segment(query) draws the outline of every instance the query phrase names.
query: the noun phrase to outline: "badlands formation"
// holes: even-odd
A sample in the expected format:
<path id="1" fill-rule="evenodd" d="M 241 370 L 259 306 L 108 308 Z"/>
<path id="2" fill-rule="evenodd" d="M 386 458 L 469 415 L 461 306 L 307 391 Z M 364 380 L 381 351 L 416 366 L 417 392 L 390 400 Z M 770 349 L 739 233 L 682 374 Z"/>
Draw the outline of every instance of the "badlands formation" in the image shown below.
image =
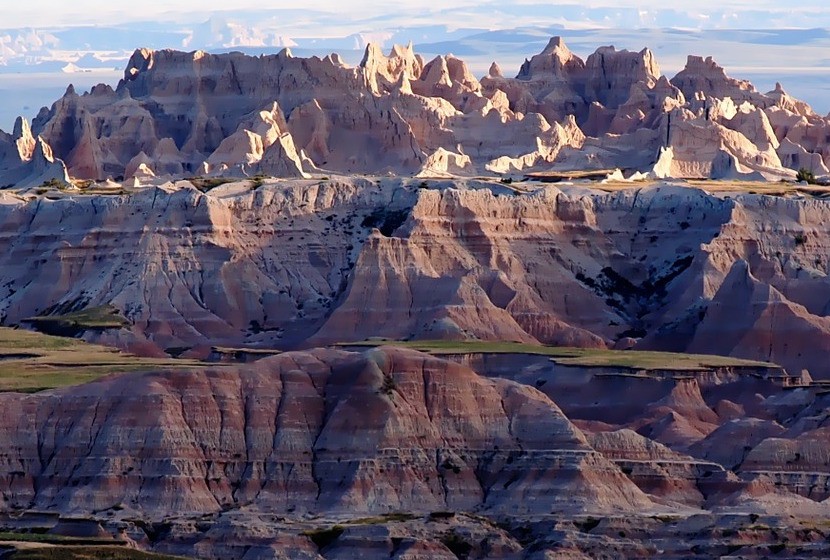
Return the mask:
<path id="1" fill-rule="evenodd" d="M 0 558 L 11 548 L 4 530 L 82 536 L 161 554 L 213 559 L 458 558 L 822 558 L 830 546 L 830 460 L 827 424 L 830 336 L 830 203 L 823 188 L 792 184 L 799 169 L 828 174 L 830 122 L 778 88 L 764 95 L 707 59 L 693 57 L 671 81 L 661 75 L 653 54 L 601 48 L 583 62 L 557 38 L 507 79 L 496 64 L 480 82 L 452 55 L 426 62 L 408 46 L 386 56 L 372 45 L 357 69 L 337 58 L 136 51 L 118 88 L 101 85 L 81 96 L 72 91 L 0 140 L 0 268 L 0 326 L 33 327 L 150 356 L 178 358 L 165 365 L 32 394 L 0 392 Z M 522 176 L 567 176 L 579 171 L 611 176 L 612 182 L 522 180 Z M 0 347 L 0 380 L 9 373 L 25 351 Z M 581 347 L 576 357 L 546 355 L 552 347 Z"/>
<path id="2" fill-rule="evenodd" d="M 764 95 L 747 82 L 731 78 L 711 58 L 689 57 L 686 67 L 671 80 L 662 75 L 652 51 L 631 52 L 602 46 L 583 62 L 556 36 L 542 52 L 525 61 L 515 78 L 506 78 L 496 62 L 481 80 L 472 75 L 463 61 L 449 54 L 426 61 L 409 47 L 395 46 L 388 57 L 371 44 L 358 68 L 346 66 L 337 55 L 296 59 L 287 49 L 276 55 L 255 57 L 242 54 L 136 50 L 117 88 L 101 85 L 80 96 L 71 88 L 50 108 L 43 108 L 30 126 L 19 120 L 12 134 L 0 133 L 0 185 L 29 185 L 37 179 L 61 178 L 60 159 L 72 178 L 94 180 L 117 178 L 145 180 L 153 176 L 217 175 L 301 177 L 318 170 L 343 174 L 365 173 L 482 175 L 556 169 L 615 169 L 662 178 L 793 178 L 802 166 L 817 176 L 827 174 L 830 160 L 830 121 L 777 87 Z"/>

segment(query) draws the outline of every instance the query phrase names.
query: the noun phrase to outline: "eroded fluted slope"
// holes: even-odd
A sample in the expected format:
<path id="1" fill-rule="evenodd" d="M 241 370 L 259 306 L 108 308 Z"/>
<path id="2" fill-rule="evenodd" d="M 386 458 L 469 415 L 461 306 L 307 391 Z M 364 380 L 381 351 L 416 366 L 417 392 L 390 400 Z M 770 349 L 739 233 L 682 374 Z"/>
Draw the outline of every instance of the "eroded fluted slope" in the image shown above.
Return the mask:
<path id="1" fill-rule="evenodd" d="M 780 85 L 764 95 L 748 82 L 731 78 L 713 60 L 690 56 L 685 69 L 671 80 L 662 75 L 655 56 L 647 47 L 637 52 L 602 46 L 584 60 L 572 53 L 560 37 L 553 37 L 545 49 L 524 62 L 515 78 L 506 77 L 496 63 L 479 82 L 460 58 L 443 54 L 427 61 L 410 46 L 395 45 L 386 56 L 376 44 L 368 45 L 360 65 L 351 68 L 338 56 L 300 58 L 286 49 L 275 55 L 249 56 L 239 52 L 221 53 L 135 50 L 116 89 L 102 83 L 80 96 L 72 86 L 49 108 L 43 107 L 25 134 L 0 132 L 0 187 L 34 188 L 51 179 L 67 182 L 70 177 L 101 180 L 120 177 L 148 182 L 159 176 L 222 175 L 300 177 L 322 169 L 335 173 L 385 173 L 441 177 L 509 174 L 534 169 L 626 169 L 657 177 L 684 177 L 794 179 L 802 166 L 818 175 L 826 174 L 830 163 L 827 131 L 830 121 L 786 94 Z M 59 160 L 32 159 L 30 146 L 38 136 Z"/>
<path id="2" fill-rule="evenodd" d="M 0 420 L 0 507 L 86 513 L 117 507 L 139 511 L 146 518 L 160 518 L 172 512 L 215 512 L 228 507 L 248 506 L 272 512 L 380 513 L 394 511 L 484 510 L 512 514 L 549 513 L 553 511 L 610 511 L 649 507 L 651 503 L 613 464 L 592 449 L 584 437 L 546 396 L 531 388 L 509 381 L 484 379 L 465 367 L 410 351 L 383 348 L 360 354 L 329 350 L 287 354 L 263 360 L 247 368 L 125 375 L 74 388 L 28 396 L 13 394 L 0 395 L 0 404 L 6 412 Z"/>
<path id="3" fill-rule="evenodd" d="M 22 199 L 6 194 L 0 207 L 0 320 L 12 325 L 29 317 L 113 304 L 131 322 L 125 330 L 87 332 L 87 336 L 147 352 L 181 348 L 204 354 L 211 345 L 262 345 L 286 348 L 383 336 L 393 338 L 477 338 L 602 347 L 618 343 L 656 349 L 716 353 L 777 362 L 797 376 L 804 368 L 820 379 L 830 375 L 823 353 L 829 343 L 830 287 L 824 255 L 830 254 L 830 207 L 825 200 L 752 195 L 718 196 L 688 187 L 664 185 L 602 193 L 575 188 L 544 187 L 521 194 L 490 183 L 474 181 L 436 182 L 354 179 L 275 181 L 256 188 L 248 182 L 226 185 L 204 194 L 185 183 L 118 196 L 83 196 Z"/>

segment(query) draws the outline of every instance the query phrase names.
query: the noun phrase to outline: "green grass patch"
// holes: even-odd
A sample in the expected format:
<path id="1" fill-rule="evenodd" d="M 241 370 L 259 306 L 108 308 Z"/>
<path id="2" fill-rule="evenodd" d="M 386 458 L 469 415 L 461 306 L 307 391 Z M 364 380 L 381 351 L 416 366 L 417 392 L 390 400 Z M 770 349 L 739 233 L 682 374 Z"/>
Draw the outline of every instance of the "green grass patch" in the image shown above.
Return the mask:
<path id="1" fill-rule="evenodd" d="M 146 358 L 123 353 L 113 348 L 87 343 L 82 340 L 52 336 L 23 330 L 0 327 L 0 391 L 30 392 L 85 383 L 109 374 L 161 370 L 177 370 L 206 367 L 203 362 L 168 358 Z M 224 367 L 218 364 L 210 367 Z"/>
<path id="2" fill-rule="evenodd" d="M 370 339 L 365 341 L 338 344 L 339 346 L 374 347 L 385 345 L 404 347 L 436 355 L 475 354 L 518 354 L 548 356 L 555 362 L 563 365 L 589 367 L 615 367 L 642 370 L 677 370 L 690 371 L 723 367 L 752 367 L 777 368 L 776 364 L 720 356 L 663 352 L 562 347 L 556 347 L 514 342 L 492 341 L 389 341 L 377 339 Z"/>
<path id="3" fill-rule="evenodd" d="M 283 352 L 275 349 L 259 348 L 231 347 L 213 346 L 210 351 L 220 354 L 235 355 L 240 355 L 244 354 L 262 356 L 269 356 L 278 355 Z"/>
<path id="4" fill-rule="evenodd" d="M 30 549 L 20 549 L 3 556 L 4 560 L 180 560 L 184 557 L 164 555 L 140 551 L 122 546 L 44 546 Z"/>
<path id="5" fill-rule="evenodd" d="M 113 539 L 99 539 L 74 537 L 44 533 L 17 532 L 10 531 L 6 532 L 0 532 L 0 542 L 6 542 L 11 541 L 31 543 L 58 544 L 77 544 L 81 542 L 89 544 L 113 544 Z"/>
<path id="6" fill-rule="evenodd" d="M 191 177 L 186 180 L 199 190 L 203 192 L 207 192 L 219 186 L 240 180 L 238 179 L 223 177 L 213 177 L 209 178 L 205 177 Z"/>
<path id="7" fill-rule="evenodd" d="M 63 334 L 72 335 L 88 330 L 96 330 L 119 329 L 129 325 L 129 321 L 122 315 L 118 309 L 111 305 L 105 305 L 87 308 L 62 314 L 55 314 L 26 318 L 22 322 L 30 324 L 35 328 L 48 334 L 59 335 Z"/>
<path id="8" fill-rule="evenodd" d="M 28 351 L 35 350 L 40 351 L 64 349 L 76 347 L 82 344 L 81 342 L 73 339 L 62 337 L 52 336 L 20 329 L 4 328 L 0 328 L 0 359 L 4 354 L 11 353 L 18 353 L 21 351 Z"/>
<path id="9" fill-rule="evenodd" d="M 394 522 L 405 522 L 420 518 L 420 516 L 411 513 L 401 512 L 394 512 L 392 513 L 369 517 L 355 519 L 344 522 L 344 525 L 376 525 Z"/>

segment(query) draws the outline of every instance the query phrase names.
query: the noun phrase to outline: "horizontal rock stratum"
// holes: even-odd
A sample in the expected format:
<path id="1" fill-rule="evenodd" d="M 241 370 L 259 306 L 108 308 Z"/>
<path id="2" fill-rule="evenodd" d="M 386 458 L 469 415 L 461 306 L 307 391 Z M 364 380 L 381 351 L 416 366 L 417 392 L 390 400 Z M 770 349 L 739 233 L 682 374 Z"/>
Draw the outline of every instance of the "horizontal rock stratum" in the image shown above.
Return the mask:
<path id="1" fill-rule="evenodd" d="M 28 473 L 24 480 L 15 480 L 14 496 L 4 495 L 19 505 L 70 513 L 106 509 L 116 503 L 141 511 L 151 519 L 177 513 L 216 512 L 226 505 L 248 504 L 264 511 L 369 514 L 400 511 L 422 512 L 484 509 L 524 514 L 579 510 L 618 511 L 651 505 L 649 500 L 606 459 L 591 449 L 585 438 L 550 400 L 534 389 L 510 381 L 488 380 L 459 365 L 406 350 L 388 349 L 359 354 L 325 350 L 284 354 L 238 370 L 118 377 L 46 396 L 0 396 L 5 413 L 2 426 L 4 459 Z"/>
<path id="2" fill-rule="evenodd" d="M 712 59 L 693 56 L 672 80 L 662 76 L 654 54 L 602 47 L 583 61 L 556 38 L 508 79 L 496 63 L 480 81 L 453 55 L 425 61 L 410 47 L 395 47 L 388 57 L 371 45 L 356 69 L 332 55 L 325 59 L 137 50 L 116 89 L 102 85 L 80 96 L 70 87 L 62 100 L 0 137 L 0 327 L 29 327 L 118 347 L 143 358 L 36 334 L 22 347 L 20 332 L 3 328 L 0 379 L 30 376 L 33 391 L 95 377 L 91 383 L 27 394 L 0 391 L 0 557 L 6 557 L 7 529 L 26 530 L 29 541 L 73 533 L 165 554 L 225 560 L 328 559 L 452 559 L 826 557 L 830 495 L 827 411 L 830 400 L 830 200 L 824 187 L 791 184 L 798 170 L 826 175 L 830 121 L 778 88 L 766 95 L 727 75 Z M 545 172 L 525 178 L 609 177 L 604 182 L 566 181 L 555 185 L 514 176 L 531 170 Z M 691 178 L 784 179 L 782 183 L 694 182 Z"/>
<path id="3" fill-rule="evenodd" d="M 79 96 L 70 85 L 63 97 L 37 115 L 31 127 L 21 119 L 12 134 L 0 133 L 0 186 L 31 186 L 53 179 L 94 179 L 213 174 L 300 176 L 321 169 L 333 173 L 364 173 L 480 175 L 551 169 L 623 169 L 664 177 L 793 178 L 801 167 L 817 175 L 828 174 L 830 121 L 778 87 L 762 94 L 748 82 L 732 78 L 710 58 L 690 56 L 685 68 L 671 80 L 661 74 L 655 55 L 648 48 L 636 53 L 602 46 L 584 61 L 569 51 L 563 40 L 555 36 L 542 52 L 525 61 L 515 78 L 506 78 L 496 62 L 481 80 L 473 76 L 463 61 L 449 54 L 427 61 L 409 47 L 394 46 L 388 56 L 370 44 L 359 67 L 346 66 L 338 56 L 295 58 L 287 49 L 276 55 L 255 57 L 236 52 L 221 54 L 139 49 L 132 56 L 117 88 L 102 84 Z"/>
<path id="4" fill-rule="evenodd" d="M 342 558 L 453 558 L 462 543 L 479 558 L 537 558 L 539 553 L 595 556 L 613 550 L 616 558 L 705 558 L 740 549 L 743 557 L 766 558 L 783 537 L 792 544 L 785 557 L 821 557 L 827 529 L 821 522 L 830 512 L 830 470 L 823 419 L 829 396 L 819 387 L 785 388 L 748 367 L 739 372 L 724 368 L 693 378 L 686 374 L 637 375 L 554 365 L 546 356 L 482 355 L 447 360 L 406 349 L 386 346 L 359 352 L 325 349 L 286 353 L 249 364 L 125 374 L 74 387 L 28 395 L 0 393 L 0 524 L 59 529 L 45 512 L 86 523 L 142 549 L 213 559 Z"/>
<path id="5" fill-rule="evenodd" d="M 290 349 L 380 336 L 389 338 L 506 340 L 580 347 L 626 347 L 719 354 L 778 363 L 795 376 L 805 369 L 816 379 L 830 378 L 830 282 L 827 277 L 830 248 L 830 202 L 821 198 L 709 193 L 686 185 L 662 184 L 607 193 L 573 186 L 522 185 L 522 190 L 480 180 L 441 181 L 333 177 L 322 180 L 270 180 L 259 186 L 249 180 L 221 185 L 204 194 L 185 181 L 119 195 L 68 195 L 24 198 L 0 193 L 0 320 L 9 326 L 34 317 L 112 305 L 127 320 L 125 329 L 87 330 L 86 337 L 143 353 L 186 351 L 203 356 L 214 346 Z"/>

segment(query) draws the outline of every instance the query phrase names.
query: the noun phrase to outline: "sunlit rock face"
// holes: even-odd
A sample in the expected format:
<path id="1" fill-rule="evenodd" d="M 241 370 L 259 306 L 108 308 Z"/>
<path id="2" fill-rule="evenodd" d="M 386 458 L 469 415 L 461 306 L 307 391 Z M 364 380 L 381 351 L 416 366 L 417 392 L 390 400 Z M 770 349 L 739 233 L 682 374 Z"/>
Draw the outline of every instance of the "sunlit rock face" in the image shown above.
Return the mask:
<path id="1" fill-rule="evenodd" d="M 298 58 L 287 49 L 276 55 L 253 57 L 245 54 L 136 50 L 115 90 L 103 84 L 80 96 L 71 88 L 49 109 L 43 109 L 31 125 L 0 136 L 0 171 L 6 185 L 28 185 L 35 177 L 48 179 L 41 164 L 36 170 L 10 172 L 31 158 L 34 137 L 41 137 L 57 159 L 64 162 L 70 176 L 81 179 L 213 175 L 301 177 L 320 169 L 330 173 L 454 174 L 475 175 L 551 169 L 626 169 L 667 177 L 791 179 L 806 164 L 816 175 L 827 171 L 827 120 L 777 86 L 769 93 L 758 92 L 749 82 L 732 78 L 710 58 L 690 56 L 686 67 L 671 80 L 661 74 L 655 55 L 648 49 L 634 52 L 603 46 L 584 60 L 573 54 L 560 37 L 553 37 L 545 49 L 524 62 L 515 78 L 509 78 L 496 63 L 479 82 L 462 60 L 449 54 L 427 61 L 411 46 L 394 46 L 388 56 L 371 43 L 358 67 L 349 67 L 337 56 Z"/>
<path id="2" fill-rule="evenodd" d="M 86 332 L 88 338 L 144 351 L 186 347 L 201 355 L 215 345 L 296 348 L 383 336 L 390 338 L 506 340 L 597 348 L 618 346 L 720 354 L 778 363 L 796 376 L 805 368 L 816 379 L 830 376 L 824 354 L 830 347 L 830 292 L 825 255 L 830 253 L 830 207 L 824 199 L 753 195 L 717 196 L 689 186 L 661 185 L 602 193 L 575 187 L 540 186 L 521 193 L 503 184 L 472 179 L 333 178 L 322 180 L 239 180 L 202 192 L 186 181 L 138 189 L 132 194 L 23 199 L 7 192 L 0 205 L 0 319 L 7 326 L 38 315 L 105 305 L 115 306 L 130 323 L 124 329 Z"/>

